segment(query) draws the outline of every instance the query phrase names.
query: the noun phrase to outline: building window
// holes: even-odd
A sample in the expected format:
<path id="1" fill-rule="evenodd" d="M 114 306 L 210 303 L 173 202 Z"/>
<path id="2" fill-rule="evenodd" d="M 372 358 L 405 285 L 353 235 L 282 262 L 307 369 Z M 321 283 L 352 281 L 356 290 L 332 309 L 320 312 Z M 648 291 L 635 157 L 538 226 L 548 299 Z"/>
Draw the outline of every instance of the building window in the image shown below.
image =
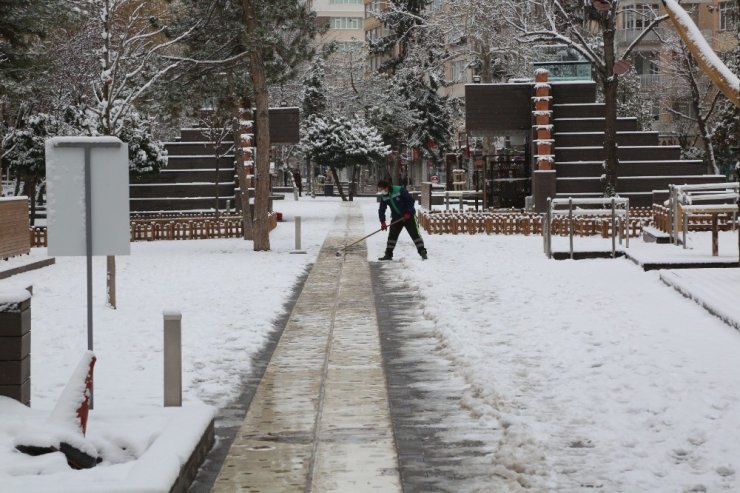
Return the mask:
<path id="1" fill-rule="evenodd" d="M 353 41 L 335 41 L 337 52 L 343 53 L 358 52 L 363 49 L 363 45 L 361 42 Z"/>
<path id="2" fill-rule="evenodd" d="M 457 26 L 453 26 L 450 31 L 447 35 L 447 43 L 450 45 L 454 45 L 464 43 L 465 39 L 464 33 L 461 27 Z"/>
<path id="3" fill-rule="evenodd" d="M 732 1 L 725 1 L 719 3 L 719 29 L 722 31 L 735 31 L 737 24 L 738 12 L 736 8 L 736 2 Z"/>
<path id="4" fill-rule="evenodd" d="M 467 77 L 466 76 L 466 72 L 467 64 L 465 60 L 460 60 L 452 62 L 452 82 L 466 82 Z"/>
<path id="5" fill-rule="evenodd" d="M 363 0 L 330 0 L 328 4 L 335 5 L 344 4 L 361 5 L 363 2 Z"/>
<path id="6" fill-rule="evenodd" d="M 358 17 L 332 17 L 330 21 L 330 27 L 333 29 L 356 30 L 361 28 L 362 22 L 362 18 Z"/>
<path id="7" fill-rule="evenodd" d="M 380 0 L 373 0 L 365 5 L 365 17 L 373 17 L 377 16 L 380 11 Z"/>
<path id="8" fill-rule="evenodd" d="M 625 7 L 625 20 L 624 25 L 625 29 L 640 30 L 647 28 L 650 23 L 659 14 L 659 6 L 656 4 L 645 4 L 641 5 L 636 5 Z"/>
<path id="9" fill-rule="evenodd" d="M 381 36 L 381 28 L 375 28 L 365 32 L 367 42 L 374 42 L 378 40 Z"/>
<path id="10" fill-rule="evenodd" d="M 650 52 L 638 52 L 634 58 L 636 73 L 643 75 L 654 75 L 660 73 L 659 66 L 659 60 L 656 53 Z"/>

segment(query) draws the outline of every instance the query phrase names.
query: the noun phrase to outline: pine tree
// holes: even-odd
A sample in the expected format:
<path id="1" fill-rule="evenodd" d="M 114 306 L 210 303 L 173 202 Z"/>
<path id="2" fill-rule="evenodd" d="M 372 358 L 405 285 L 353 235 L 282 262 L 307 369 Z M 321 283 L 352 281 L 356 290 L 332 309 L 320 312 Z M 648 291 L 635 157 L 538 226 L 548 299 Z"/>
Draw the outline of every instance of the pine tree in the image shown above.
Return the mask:
<path id="1" fill-rule="evenodd" d="M 45 113 L 28 113 L 24 110 L 20 115 L 14 127 L 9 130 L 2 140 L 2 155 L 3 167 L 7 168 L 10 176 L 14 176 L 23 181 L 23 195 L 29 196 L 31 207 L 31 223 L 33 224 L 35 217 L 37 187 L 45 180 L 45 140 L 58 135 L 62 132 L 61 125 L 58 119 L 52 115 Z"/>
<path id="2" fill-rule="evenodd" d="M 430 157 L 437 162 L 441 161 L 441 156 L 451 147 L 453 102 L 448 98 L 439 94 L 439 90 L 445 83 L 442 72 L 443 64 L 447 57 L 444 30 L 438 25 L 428 23 L 429 14 L 426 9 L 430 2 L 426 0 L 392 0 L 388 9 L 377 16 L 389 33 L 370 45 L 370 53 L 384 54 L 389 57 L 381 66 L 380 71 L 391 75 L 402 96 L 408 101 L 408 107 L 420 124 L 411 128 L 405 140 L 408 146 L 421 149 L 426 157 Z"/>
<path id="3" fill-rule="evenodd" d="M 303 151 L 314 161 L 324 163 L 329 167 L 335 182 L 340 183 L 337 170 L 349 166 L 353 168 L 382 160 L 390 151 L 389 146 L 385 145 L 378 131 L 363 120 L 358 118 L 351 120 L 341 116 L 313 115 L 308 119 L 304 136 L 301 143 Z M 343 201 L 347 200 L 340 186 L 339 191 Z"/>

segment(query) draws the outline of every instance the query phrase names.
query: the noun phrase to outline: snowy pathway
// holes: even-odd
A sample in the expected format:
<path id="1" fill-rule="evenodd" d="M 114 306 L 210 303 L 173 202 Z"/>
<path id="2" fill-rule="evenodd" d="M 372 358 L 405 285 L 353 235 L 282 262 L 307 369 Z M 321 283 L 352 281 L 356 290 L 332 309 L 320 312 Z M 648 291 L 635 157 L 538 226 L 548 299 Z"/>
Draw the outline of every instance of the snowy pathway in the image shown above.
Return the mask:
<path id="1" fill-rule="evenodd" d="M 389 417 L 385 379 L 381 363 L 375 307 L 364 245 L 357 245 L 343 257 L 335 256 L 336 249 L 362 235 L 362 216 L 356 204 L 346 204 L 337 219 L 308 278 L 244 421 L 214 487 L 215 492 L 249 491 L 260 492 L 353 492 L 374 491 L 389 493 L 401 490 Z"/>

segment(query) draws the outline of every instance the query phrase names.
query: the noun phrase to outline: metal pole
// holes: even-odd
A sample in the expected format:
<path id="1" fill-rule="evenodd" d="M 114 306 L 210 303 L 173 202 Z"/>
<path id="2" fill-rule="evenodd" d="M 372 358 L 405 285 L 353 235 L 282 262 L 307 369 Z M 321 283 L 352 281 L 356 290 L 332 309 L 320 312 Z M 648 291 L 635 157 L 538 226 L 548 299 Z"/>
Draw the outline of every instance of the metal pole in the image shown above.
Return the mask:
<path id="1" fill-rule="evenodd" d="M 569 232 L 570 254 L 570 260 L 574 259 L 573 231 L 573 216 L 572 197 L 569 197 Z"/>
<path id="2" fill-rule="evenodd" d="M 552 200 L 549 196 L 547 199 L 547 212 L 545 212 L 545 219 L 547 227 L 547 236 L 545 239 L 545 253 L 547 253 L 547 258 L 552 258 L 552 211 L 550 210 L 552 206 Z"/>
<path id="3" fill-rule="evenodd" d="M 674 185 L 670 185 L 670 199 L 669 203 L 671 216 L 671 236 L 673 244 L 678 244 L 678 199 L 677 195 L 678 193 L 677 189 Z"/>
<path id="4" fill-rule="evenodd" d="M 615 201 L 614 197 L 611 198 L 612 218 L 612 258 L 616 258 L 616 220 Z"/>
<path id="5" fill-rule="evenodd" d="M 630 217 L 629 212 L 629 198 L 627 198 L 625 203 L 626 213 L 625 211 L 626 231 L 626 235 L 625 244 L 626 248 L 629 248 L 630 232 L 630 220 L 629 222 Z"/>
<path id="6" fill-rule="evenodd" d="M 295 219 L 295 249 L 296 251 L 301 250 L 301 216 L 296 216 Z"/>
<path id="7" fill-rule="evenodd" d="M 542 227 L 543 245 L 543 249 L 545 254 L 549 253 L 548 252 L 547 244 L 548 224 L 547 225 L 548 217 L 547 212 L 546 210 L 542 217 Z"/>
<path id="8" fill-rule="evenodd" d="M 91 173 L 91 147 L 85 145 L 84 150 L 84 171 L 85 193 L 85 216 L 86 238 L 86 258 L 87 280 L 87 328 L 88 350 L 93 351 L 93 295 L 92 291 L 93 287 L 92 268 L 92 208 Z M 93 388 L 91 383 L 89 404 L 91 410 L 93 407 Z"/>

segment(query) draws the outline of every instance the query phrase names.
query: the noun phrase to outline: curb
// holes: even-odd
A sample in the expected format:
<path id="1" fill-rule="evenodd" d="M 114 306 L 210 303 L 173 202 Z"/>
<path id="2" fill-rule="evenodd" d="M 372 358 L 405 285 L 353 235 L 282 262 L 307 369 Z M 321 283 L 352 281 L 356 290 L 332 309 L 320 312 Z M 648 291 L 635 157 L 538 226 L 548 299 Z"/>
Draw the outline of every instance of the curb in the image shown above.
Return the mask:
<path id="1" fill-rule="evenodd" d="M 39 269 L 51 265 L 55 264 L 55 259 L 54 257 L 46 259 L 37 261 L 24 265 L 6 270 L 0 272 L 0 279 L 5 279 L 14 275 L 24 273 L 29 271 Z"/>
<path id="2" fill-rule="evenodd" d="M 178 477 L 170 489 L 170 493 L 186 493 L 195 478 L 201 466 L 205 460 L 215 441 L 214 426 L 214 419 L 212 419 L 188 459 L 182 466 Z"/>

